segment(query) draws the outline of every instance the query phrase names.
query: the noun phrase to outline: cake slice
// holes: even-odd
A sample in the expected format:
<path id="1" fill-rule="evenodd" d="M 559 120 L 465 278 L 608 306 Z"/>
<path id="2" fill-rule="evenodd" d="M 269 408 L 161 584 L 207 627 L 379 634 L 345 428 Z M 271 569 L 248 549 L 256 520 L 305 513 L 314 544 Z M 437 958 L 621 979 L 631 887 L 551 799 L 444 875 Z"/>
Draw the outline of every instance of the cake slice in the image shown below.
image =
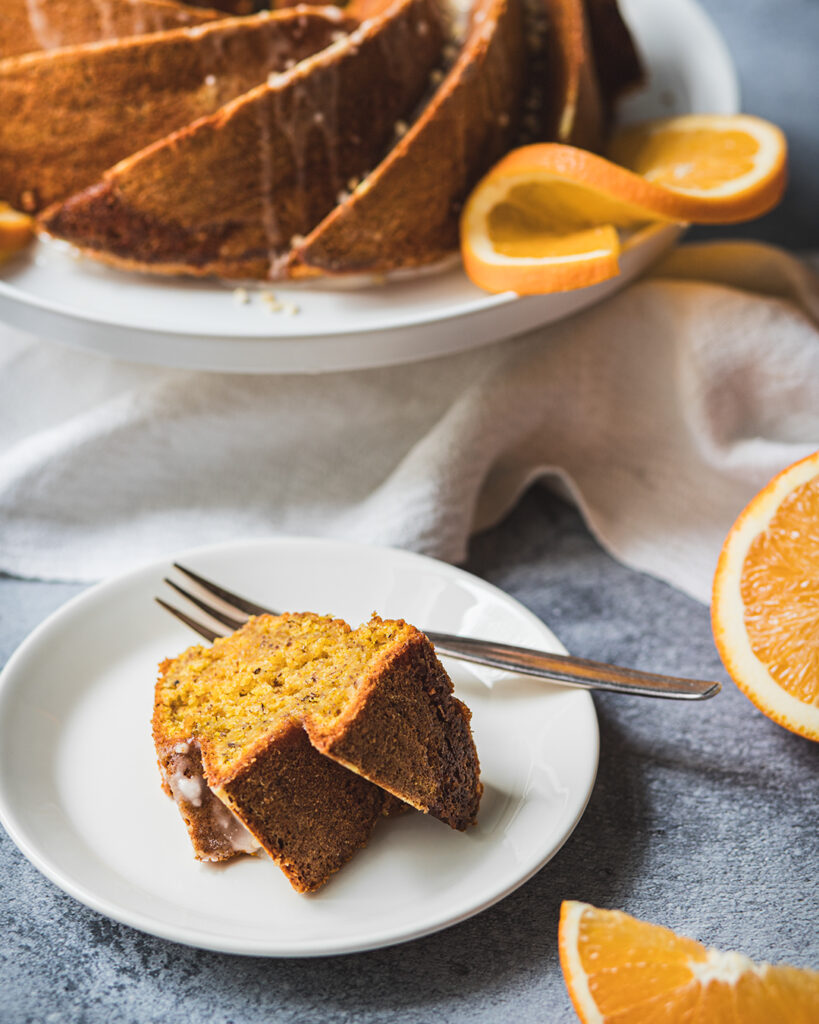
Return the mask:
<path id="1" fill-rule="evenodd" d="M 594 60 L 592 40 L 585 0 L 541 0 L 547 10 L 549 29 L 545 37 L 548 69 L 542 132 L 544 140 L 560 142 L 596 151 L 602 146 L 605 122 L 605 110 Z"/>
<path id="2" fill-rule="evenodd" d="M 396 122 L 409 113 L 421 97 L 440 52 L 442 36 L 436 0 L 398 0 L 345 37 L 220 109 L 115 165 L 96 185 L 43 212 L 42 227 L 104 261 L 131 268 L 169 273 L 267 278 L 277 262 L 288 257 L 294 236 L 306 235 L 336 204 L 339 193 L 380 159 L 394 136 Z"/>
<path id="3" fill-rule="evenodd" d="M 546 7 L 549 29 L 545 37 L 547 70 L 542 123 L 539 135 L 545 141 L 556 141 L 595 151 L 601 151 L 618 96 L 642 81 L 642 69 L 632 40 L 615 0 L 540 0 Z"/>
<path id="4" fill-rule="evenodd" d="M 155 32 L 205 23 L 220 17 L 220 13 L 202 4 L 191 6 L 169 0 L 98 0 L 0 0 L 2 11 L 0 15 L 0 59 L 29 52 L 53 49 L 101 40 Z"/>
<path id="5" fill-rule="evenodd" d="M 267 79 L 329 45 L 352 26 L 335 7 L 301 7 L 244 18 L 224 19 L 192 29 L 182 29 L 39 53 L 0 62 L 0 197 L 31 213 L 94 183 L 112 165 L 156 140 L 214 111 Z"/>
<path id="6" fill-rule="evenodd" d="M 405 622 L 374 619 L 354 631 L 341 620 L 305 613 L 255 617 L 230 637 L 216 640 L 211 648 L 197 646 L 162 664 L 155 697 L 153 732 L 164 788 L 176 798 L 199 859 L 222 860 L 259 845 L 272 856 L 299 892 L 317 889 L 367 841 L 377 819 L 390 807 L 391 795 L 462 830 L 475 821 L 481 792 L 478 761 L 469 725 L 470 711 L 452 695 L 452 685 L 425 635 Z"/>
<path id="7" fill-rule="evenodd" d="M 478 0 L 471 13 L 463 45 L 448 73 L 435 76 L 441 80 L 430 100 L 383 160 L 295 249 L 287 271 L 295 277 L 317 273 L 382 272 L 434 263 L 458 249 L 458 217 L 461 204 L 482 174 L 507 151 L 516 136 L 526 71 L 526 50 L 520 0 Z"/>
<path id="8" fill-rule="evenodd" d="M 635 44 L 619 10 L 617 0 L 586 0 L 595 67 L 607 117 L 612 118 L 614 104 L 620 96 L 641 84 L 644 78 L 644 72 Z"/>

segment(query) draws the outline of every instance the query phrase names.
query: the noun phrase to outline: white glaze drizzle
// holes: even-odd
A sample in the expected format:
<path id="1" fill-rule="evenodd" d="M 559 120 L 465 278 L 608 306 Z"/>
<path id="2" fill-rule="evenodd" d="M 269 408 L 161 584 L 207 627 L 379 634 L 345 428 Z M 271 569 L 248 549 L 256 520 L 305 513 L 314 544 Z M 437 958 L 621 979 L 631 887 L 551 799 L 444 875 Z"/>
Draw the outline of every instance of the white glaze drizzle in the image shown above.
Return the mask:
<path id="1" fill-rule="evenodd" d="M 35 37 L 42 49 L 47 50 L 58 48 L 63 44 L 63 35 L 47 13 L 47 4 L 40 0 L 26 0 L 29 24 Z"/>
<path id="2" fill-rule="evenodd" d="M 214 831 L 218 832 L 228 847 L 236 853 L 245 853 L 252 854 L 261 849 L 261 845 L 233 812 L 209 787 L 202 773 L 195 770 L 194 761 L 189 757 L 190 749 L 190 742 L 179 742 L 173 746 L 173 752 L 178 755 L 175 761 L 175 771 L 170 775 L 166 773 L 166 779 L 174 800 L 178 805 L 183 801 L 195 808 L 201 808 L 206 797 L 213 797 L 208 802 L 209 825 Z"/>
<path id="3" fill-rule="evenodd" d="M 113 5 L 107 0 L 93 0 L 93 4 L 97 11 L 100 23 L 100 30 L 99 39 L 105 39 L 116 38 L 118 34 Z"/>
<path id="4" fill-rule="evenodd" d="M 219 801 L 213 805 L 213 821 L 221 831 L 224 838 L 232 850 L 237 853 L 253 854 L 261 849 L 261 845 L 228 806 Z"/>
<path id="5" fill-rule="evenodd" d="M 276 209 L 274 194 L 272 135 L 269 95 L 264 93 L 253 106 L 259 132 L 260 201 L 262 208 L 262 222 L 268 246 L 268 257 L 271 263 L 276 259 L 282 236 Z"/>
<path id="6" fill-rule="evenodd" d="M 202 806 L 203 781 L 200 775 L 187 776 L 181 769 L 168 778 L 168 782 L 175 800 L 180 803 L 181 799 L 197 808 Z"/>

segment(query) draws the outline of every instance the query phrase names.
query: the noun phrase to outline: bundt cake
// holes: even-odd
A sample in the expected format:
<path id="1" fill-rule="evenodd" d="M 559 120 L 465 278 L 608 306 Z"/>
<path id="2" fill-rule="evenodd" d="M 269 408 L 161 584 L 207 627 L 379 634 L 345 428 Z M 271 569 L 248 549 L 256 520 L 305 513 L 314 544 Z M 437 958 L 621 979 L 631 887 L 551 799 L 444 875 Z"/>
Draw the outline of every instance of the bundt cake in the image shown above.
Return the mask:
<path id="1" fill-rule="evenodd" d="M 199 859 L 216 861 L 262 848 L 277 862 L 297 891 L 315 891 L 367 841 L 376 821 L 400 800 L 461 830 L 475 822 L 481 791 L 478 760 L 469 725 L 470 711 L 452 695 L 452 685 L 426 637 L 408 623 L 377 618 L 354 630 L 341 620 L 307 613 L 252 617 L 240 630 L 208 647 L 196 646 L 161 665 L 155 695 L 153 734 L 164 789 L 176 800 Z"/>
<path id="2" fill-rule="evenodd" d="M 435 0 L 396 0 L 384 11 L 362 22 L 353 32 L 221 108 L 115 165 L 97 184 L 42 214 L 46 230 L 122 266 L 236 278 L 265 278 L 287 258 L 294 238 L 304 235 L 334 207 L 345 184 L 366 174 L 393 139 L 396 122 L 421 99 L 440 51 L 442 37 Z"/>
<path id="3" fill-rule="evenodd" d="M 617 95 L 640 80 L 639 62 L 614 0 L 472 0 L 469 9 L 457 0 L 351 0 L 328 40 L 319 25 L 333 16 L 317 8 L 302 36 L 293 28 L 309 17 L 304 8 L 267 17 L 249 12 L 261 4 L 236 0 L 190 5 L 161 0 L 134 0 L 134 6 L 161 5 L 205 22 L 188 29 L 166 28 L 143 37 L 49 49 L 56 37 L 42 13 L 49 5 L 72 7 L 76 21 L 99 5 L 89 0 L 32 0 L 25 4 L 40 55 L 0 63 L 0 95 L 9 114 L 8 142 L 0 145 L 0 197 L 40 211 L 40 227 L 104 262 L 144 271 L 230 278 L 274 279 L 385 272 L 434 264 L 457 249 L 457 215 L 468 192 L 493 162 L 517 143 L 553 139 L 599 149 Z M 67 122 L 62 115 L 74 98 L 88 119 L 92 149 L 124 105 L 128 121 L 94 157 L 66 154 Z M 221 39 L 242 40 L 252 59 L 207 49 Z M 19 125 L 37 123 L 28 151 Z M 170 102 L 160 99 L 157 83 L 165 76 Z M 278 51 L 265 66 L 264 47 L 274 42 Z M 57 162 L 70 165 L 62 177 L 52 169 Z M 65 98 L 49 113 L 49 102 L 57 93 Z M 33 152 L 37 138 L 44 140 L 39 161 Z M 119 34 L 96 27 L 96 39 Z M 234 16 L 239 12 L 248 24 L 243 32 Z M 82 134 L 77 150 L 90 148 Z M 139 96 L 132 110 L 125 96 Z"/>
<path id="4" fill-rule="evenodd" d="M 326 47 L 350 26 L 336 7 L 305 8 L 212 21 L 193 32 L 182 29 L 103 42 L 93 47 L 69 47 L 53 53 L 40 52 L 0 62 L 0 107 L 6 114 L 0 121 L 0 193 L 21 210 L 38 209 L 94 183 L 110 167 L 150 143 L 214 112 L 274 74 Z"/>
<path id="5" fill-rule="evenodd" d="M 301 241 L 294 244 L 288 266 L 291 277 L 307 276 L 313 273 L 384 272 L 439 261 L 458 248 L 458 219 L 453 197 L 464 197 L 475 183 L 476 168 L 483 169 L 506 153 L 518 132 L 525 69 L 518 55 L 523 18 L 520 0 L 477 0 L 464 46 L 419 117 L 403 133 L 387 156 Z"/>

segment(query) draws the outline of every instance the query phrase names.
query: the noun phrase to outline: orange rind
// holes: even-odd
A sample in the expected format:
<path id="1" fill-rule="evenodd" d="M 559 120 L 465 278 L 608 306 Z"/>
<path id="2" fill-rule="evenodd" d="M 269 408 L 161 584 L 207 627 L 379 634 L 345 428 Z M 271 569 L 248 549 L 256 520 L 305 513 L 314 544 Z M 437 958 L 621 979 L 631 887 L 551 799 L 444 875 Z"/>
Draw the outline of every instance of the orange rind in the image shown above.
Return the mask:
<path id="1" fill-rule="evenodd" d="M 786 144 L 780 129 L 758 118 L 745 116 L 688 115 L 623 130 L 613 139 L 611 152 L 621 164 L 573 146 L 549 143 L 521 147 L 508 154 L 486 175 L 470 195 L 461 217 L 461 246 L 465 269 L 474 282 L 489 291 L 512 291 L 522 294 L 554 292 L 589 285 L 618 274 L 618 257 L 624 240 L 640 227 L 657 222 L 725 223 L 760 216 L 778 202 L 786 182 Z"/>
<path id="2" fill-rule="evenodd" d="M 819 972 L 786 966 L 755 962 L 742 954 L 711 949 L 666 928 L 637 919 L 618 911 L 602 910 L 585 903 L 567 901 L 562 904 L 559 928 L 559 952 L 564 978 L 574 1007 L 583 1024 L 776 1024 L 810 1024 L 819 1018 Z"/>
<path id="3" fill-rule="evenodd" d="M 769 718 L 797 734 L 819 741 L 819 451 L 782 471 L 749 503 L 730 531 L 721 551 L 714 579 L 711 614 L 714 639 L 726 669 L 740 690 Z"/>

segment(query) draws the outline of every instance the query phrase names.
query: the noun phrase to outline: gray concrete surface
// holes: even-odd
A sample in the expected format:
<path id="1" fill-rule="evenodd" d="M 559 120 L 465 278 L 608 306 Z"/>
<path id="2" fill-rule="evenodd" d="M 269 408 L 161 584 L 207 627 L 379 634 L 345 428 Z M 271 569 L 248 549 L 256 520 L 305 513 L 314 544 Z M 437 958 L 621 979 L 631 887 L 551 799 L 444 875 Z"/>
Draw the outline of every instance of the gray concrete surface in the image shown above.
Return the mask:
<path id="1" fill-rule="evenodd" d="M 0 836 L 0 1020 L 17 1022 L 210 1021 L 226 1024 L 393 1022 L 553 1022 L 573 1020 L 561 977 L 555 941 L 560 900 L 578 898 L 667 924 L 720 948 L 738 948 L 757 958 L 819 966 L 815 802 L 819 748 L 769 722 L 729 683 L 716 699 L 697 706 L 596 694 L 601 731 L 601 766 L 590 804 L 577 830 L 553 861 L 519 891 L 474 919 L 423 940 L 367 954 L 303 961 L 248 959 L 193 950 L 144 935 L 104 919 L 66 896 L 38 874 L 4 836 Z M 707 609 L 659 582 L 622 568 L 600 551 L 573 509 L 540 488 L 531 491 L 505 524 L 475 539 L 467 567 L 515 595 L 552 626 L 571 650 L 588 656 L 677 673 L 725 678 L 711 641 Z M 2 586 L 2 656 L 78 587 L 5 580 Z"/>
<path id="2" fill-rule="evenodd" d="M 558 1022 L 574 1020 L 560 973 L 555 939 L 560 900 L 579 898 L 661 922 L 718 947 L 740 949 L 753 957 L 818 967 L 816 801 L 819 747 L 774 726 L 729 684 L 719 697 L 703 706 L 596 695 L 602 742 L 599 776 L 587 811 L 572 837 L 552 862 L 517 892 L 474 919 L 423 940 L 367 954 L 305 961 L 249 959 L 192 950 L 117 925 L 78 904 L 42 878 L 0 831 L 0 1022 L 21 1022 L 212 1022 L 216 1024 L 287 1024 L 291 1022 L 445 1024 L 460 1022 Z M 501 526 L 474 539 L 467 568 L 507 590 L 543 617 L 574 653 L 677 673 L 725 678 L 712 645 L 707 610 L 669 587 L 617 565 L 596 546 L 574 510 L 538 487 Z M 819 2 L 812 0 L 703 0 L 727 38 L 739 66 L 745 109 L 780 122 L 789 134 L 793 185 L 782 208 L 757 224 L 717 232 L 761 238 L 796 248 L 819 248 L 819 136 L 816 113 L 819 108 Z M 78 586 L 0 579 L 0 662 L 53 609 L 80 590 Z"/>

